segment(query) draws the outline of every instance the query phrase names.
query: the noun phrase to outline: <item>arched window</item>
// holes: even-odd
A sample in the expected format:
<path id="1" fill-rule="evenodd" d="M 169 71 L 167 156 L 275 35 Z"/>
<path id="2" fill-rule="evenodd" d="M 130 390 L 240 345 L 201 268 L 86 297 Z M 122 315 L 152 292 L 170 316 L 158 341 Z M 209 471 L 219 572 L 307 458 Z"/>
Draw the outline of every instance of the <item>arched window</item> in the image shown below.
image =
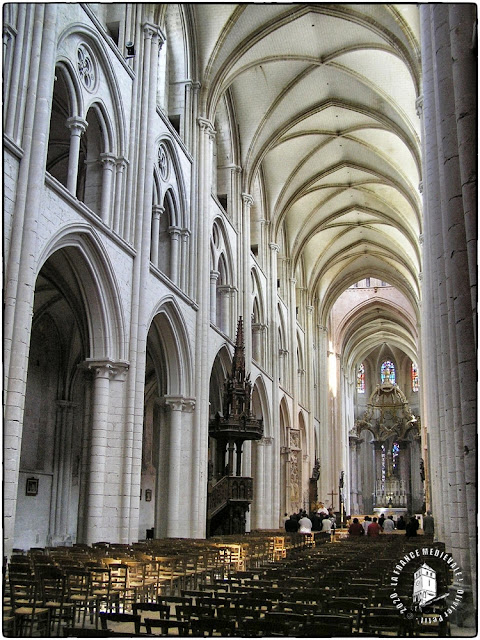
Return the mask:
<path id="1" fill-rule="evenodd" d="M 411 369 L 412 392 L 418 392 L 419 388 L 418 367 L 416 363 L 412 362 Z"/>
<path id="2" fill-rule="evenodd" d="M 395 366 L 391 361 L 387 360 L 382 363 L 381 368 L 381 384 L 395 384 Z"/>
<path id="3" fill-rule="evenodd" d="M 365 368 L 363 363 L 362 363 L 358 366 L 357 373 L 357 392 L 362 394 L 365 393 Z"/>

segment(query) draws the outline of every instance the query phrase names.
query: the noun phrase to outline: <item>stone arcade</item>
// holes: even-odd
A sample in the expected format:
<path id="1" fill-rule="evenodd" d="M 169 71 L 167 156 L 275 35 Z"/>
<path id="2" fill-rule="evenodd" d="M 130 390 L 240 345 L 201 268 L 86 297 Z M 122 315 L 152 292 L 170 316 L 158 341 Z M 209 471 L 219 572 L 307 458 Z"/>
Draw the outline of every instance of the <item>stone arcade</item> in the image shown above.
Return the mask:
<path id="1" fill-rule="evenodd" d="M 220 492 L 215 483 L 227 485 L 224 519 L 213 523 L 214 530 L 278 529 L 285 514 L 323 504 L 354 514 L 388 507 L 417 512 L 433 510 L 437 536 L 462 568 L 468 592 L 476 593 L 476 35 L 475 4 L 276 4 L 8 3 L 4 5 L 4 549 L 101 541 L 131 542 L 146 536 L 200 538 L 210 534 Z M 236 417 L 229 414 L 225 380 L 241 388 L 244 407 Z M 238 318 L 243 317 L 240 370 L 233 365 Z"/>

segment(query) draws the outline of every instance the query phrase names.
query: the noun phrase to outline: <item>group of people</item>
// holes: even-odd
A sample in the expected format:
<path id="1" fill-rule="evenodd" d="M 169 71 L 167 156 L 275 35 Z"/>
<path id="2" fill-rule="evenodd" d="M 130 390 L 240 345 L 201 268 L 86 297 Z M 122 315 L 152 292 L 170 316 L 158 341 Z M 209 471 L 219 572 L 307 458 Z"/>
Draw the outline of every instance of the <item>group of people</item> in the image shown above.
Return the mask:
<path id="1" fill-rule="evenodd" d="M 330 534 L 335 529 L 336 523 L 336 519 L 331 510 L 322 507 L 317 511 L 313 511 L 309 516 L 305 510 L 301 510 L 297 513 L 290 515 L 285 521 L 285 530 L 288 532 L 297 532 L 305 534 L 310 533 L 313 531 L 321 532 Z"/>
<path id="2" fill-rule="evenodd" d="M 404 530 L 407 537 L 417 536 L 417 532 L 420 527 L 419 519 L 412 515 L 407 522 L 401 514 L 395 522 L 392 514 L 386 518 L 382 513 L 379 518 L 366 515 L 362 524 L 356 516 L 348 528 L 348 532 L 351 537 L 359 536 L 378 537 L 380 533 L 391 534 L 395 529 Z M 308 515 L 306 511 L 302 510 L 289 516 L 285 515 L 285 532 L 309 534 L 315 531 L 330 534 L 336 529 L 336 519 L 331 509 L 326 509 L 322 504 L 318 511 L 314 511 Z M 434 519 L 429 510 L 423 518 L 423 532 L 425 536 L 433 537 L 434 529 Z"/>
<path id="3" fill-rule="evenodd" d="M 420 526 L 419 519 L 415 516 L 411 516 L 408 523 L 401 514 L 395 523 L 391 514 L 386 519 L 383 513 L 379 518 L 375 517 L 365 516 L 363 523 L 359 522 L 358 518 L 354 518 L 349 527 L 348 532 L 350 536 L 357 536 L 366 535 L 370 537 L 377 537 L 381 532 L 389 534 L 395 529 L 400 530 L 405 530 L 405 536 L 410 537 L 417 536 L 417 532 Z M 434 519 L 429 510 L 423 518 L 423 531 L 425 536 L 433 537 L 434 529 Z"/>

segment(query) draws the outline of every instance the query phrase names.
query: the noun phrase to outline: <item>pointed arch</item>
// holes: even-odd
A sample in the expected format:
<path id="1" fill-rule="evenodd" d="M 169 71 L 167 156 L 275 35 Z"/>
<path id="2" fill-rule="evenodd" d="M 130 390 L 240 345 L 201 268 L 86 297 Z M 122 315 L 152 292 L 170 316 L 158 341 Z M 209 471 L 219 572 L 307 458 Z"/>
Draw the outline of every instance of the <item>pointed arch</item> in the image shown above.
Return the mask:
<path id="1" fill-rule="evenodd" d="M 37 267 L 37 277 L 41 268 L 48 258 L 58 251 L 66 252 L 72 270 L 78 279 L 85 309 L 90 343 L 89 352 L 91 358 L 104 360 L 109 359 L 122 361 L 126 359 L 125 321 L 121 294 L 114 270 L 107 252 L 96 231 L 86 224 L 80 223 L 66 226 L 55 234 L 40 255 Z"/>
<path id="2" fill-rule="evenodd" d="M 186 324 L 176 299 L 172 296 L 167 296 L 161 300 L 154 310 L 149 324 L 154 327 L 158 337 L 158 341 L 162 348 L 167 370 L 167 378 L 165 393 L 172 396 L 183 396 L 189 398 L 193 394 L 192 375 L 192 354 Z"/>

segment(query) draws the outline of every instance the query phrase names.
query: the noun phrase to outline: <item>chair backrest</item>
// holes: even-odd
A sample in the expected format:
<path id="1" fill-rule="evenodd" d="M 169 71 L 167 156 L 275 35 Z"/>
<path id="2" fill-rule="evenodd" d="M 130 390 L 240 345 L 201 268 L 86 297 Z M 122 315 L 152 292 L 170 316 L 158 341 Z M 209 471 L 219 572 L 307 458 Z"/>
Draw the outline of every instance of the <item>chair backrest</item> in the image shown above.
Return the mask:
<path id="1" fill-rule="evenodd" d="M 117 632 L 124 632 L 126 633 L 132 631 L 136 634 L 140 634 L 140 624 L 141 620 L 140 615 L 125 613 L 101 612 L 100 614 L 101 626 L 102 630 L 108 630 Z"/>
<path id="2" fill-rule="evenodd" d="M 189 634 L 190 627 L 189 622 L 185 621 L 173 620 L 164 620 L 148 618 L 145 618 L 144 624 L 145 622 L 146 630 L 147 634 L 154 634 L 154 629 L 161 629 L 161 634 L 166 636 L 172 634 L 168 634 L 170 629 L 177 629 L 178 636 L 185 636 Z"/>
<path id="3" fill-rule="evenodd" d="M 142 615 L 142 612 L 148 612 L 148 615 L 145 617 L 153 618 L 152 612 L 158 614 L 157 618 L 170 618 L 170 606 L 167 604 L 163 604 L 148 602 L 143 602 L 139 603 L 133 603 L 132 607 L 134 615 Z"/>
<path id="4" fill-rule="evenodd" d="M 39 600 L 40 590 L 39 582 L 34 578 L 10 576 L 9 580 L 11 605 L 13 612 L 18 608 L 27 606 L 31 608 L 35 609 Z"/>
<path id="5" fill-rule="evenodd" d="M 37 574 L 40 584 L 41 595 L 44 602 L 53 601 L 63 603 L 67 596 L 67 591 L 66 578 L 60 568 L 46 565 L 37 567 Z"/>
<path id="6" fill-rule="evenodd" d="M 84 569 L 76 567 L 68 567 L 65 571 L 69 599 L 73 595 L 88 597 L 91 592 L 91 586 L 90 573 Z"/>

